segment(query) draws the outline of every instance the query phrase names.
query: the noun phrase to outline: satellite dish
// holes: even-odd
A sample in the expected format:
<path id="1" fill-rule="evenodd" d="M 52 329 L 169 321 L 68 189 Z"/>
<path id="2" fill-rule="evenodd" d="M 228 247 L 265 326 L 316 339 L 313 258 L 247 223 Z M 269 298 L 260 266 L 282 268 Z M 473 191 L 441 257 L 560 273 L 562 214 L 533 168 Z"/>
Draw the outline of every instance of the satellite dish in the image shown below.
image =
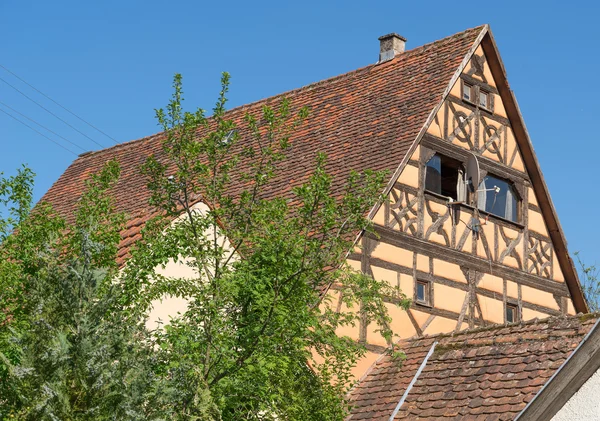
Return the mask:
<path id="1" fill-rule="evenodd" d="M 467 162 L 466 173 L 466 180 L 468 187 L 472 193 L 476 191 L 479 185 L 479 175 L 480 177 L 479 164 L 477 159 L 474 154 L 470 154 Z"/>

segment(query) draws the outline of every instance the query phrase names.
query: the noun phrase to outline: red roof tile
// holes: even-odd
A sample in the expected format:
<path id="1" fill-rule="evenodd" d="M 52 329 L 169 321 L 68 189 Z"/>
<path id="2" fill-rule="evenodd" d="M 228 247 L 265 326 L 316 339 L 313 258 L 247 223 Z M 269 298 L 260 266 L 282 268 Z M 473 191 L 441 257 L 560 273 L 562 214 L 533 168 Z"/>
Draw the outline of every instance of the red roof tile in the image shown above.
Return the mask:
<path id="1" fill-rule="evenodd" d="M 350 171 L 367 169 L 395 171 L 406 154 L 433 109 L 439 102 L 453 75 L 483 28 L 478 27 L 403 53 L 389 61 L 373 65 L 271 98 L 228 111 L 227 118 L 238 122 L 246 112 L 257 113 L 264 104 L 274 105 L 284 97 L 290 98 L 293 107 L 309 106 L 310 116 L 291 140 L 291 147 L 277 177 L 270 185 L 265 195 L 290 195 L 291 185 L 298 185 L 305 181 L 313 167 L 316 152 L 325 152 L 329 158 L 328 170 L 334 177 L 333 193 L 339 192 Z M 161 133 L 83 156 L 74 161 L 42 199 L 52 204 L 59 213 L 70 219 L 83 189 L 84 181 L 91 173 L 98 171 L 107 160 L 117 159 L 121 166 L 121 177 L 114 191 L 119 209 L 129 215 L 129 223 L 124 233 L 119 256 L 121 262 L 127 255 L 129 247 L 153 211 L 148 204 L 149 196 L 145 180 L 137 170 L 149 155 L 155 154 L 161 159 Z"/>
<path id="2" fill-rule="evenodd" d="M 595 324 L 598 315 L 584 317 L 552 318 L 527 322 L 520 324 L 471 330 L 449 335 L 441 335 L 401 341 L 400 348 L 405 351 L 407 358 L 402 365 L 388 357 L 384 357 L 373 366 L 370 371 L 351 392 L 351 399 L 354 405 L 350 420 L 388 420 L 432 345 L 437 341 L 435 349 L 400 409 L 395 419 L 426 420 L 452 419 L 469 420 L 512 420 L 521 411 L 565 361 Z"/>

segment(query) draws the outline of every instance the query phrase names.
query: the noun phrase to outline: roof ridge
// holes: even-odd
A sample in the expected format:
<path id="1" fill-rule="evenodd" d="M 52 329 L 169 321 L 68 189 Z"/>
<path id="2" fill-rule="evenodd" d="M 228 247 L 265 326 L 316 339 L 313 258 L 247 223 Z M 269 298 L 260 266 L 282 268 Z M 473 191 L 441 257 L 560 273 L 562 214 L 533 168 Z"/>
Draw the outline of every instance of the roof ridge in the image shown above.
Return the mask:
<path id="1" fill-rule="evenodd" d="M 398 342 L 412 343 L 426 339 L 434 339 L 454 338 L 460 335 L 479 333 L 504 328 L 514 328 L 516 327 L 547 323 L 552 320 L 573 320 L 578 319 L 582 324 L 591 319 L 600 319 L 600 312 L 596 312 L 594 313 L 582 314 L 563 316 L 565 315 L 555 316 L 553 315 L 542 319 L 536 318 L 519 322 L 507 324 L 496 324 L 466 329 L 457 332 L 441 333 L 410 338 L 402 339 Z"/>
<path id="2" fill-rule="evenodd" d="M 226 111 L 227 114 L 253 107 L 276 99 L 298 94 L 313 89 L 317 88 L 329 83 L 341 81 L 360 74 L 372 68 L 385 65 L 386 67 L 393 63 L 403 60 L 407 57 L 423 52 L 435 45 L 450 41 L 450 40 L 474 31 L 482 30 L 489 25 L 484 24 L 475 27 L 469 28 L 446 37 L 416 47 L 396 56 L 388 61 L 372 63 L 356 69 L 299 87 L 264 98 L 237 106 Z M 84 152 L 77 157 L 75 161 L 85 160 L 102 152 L 102 153 L 128 146 L 134 143 L 140 142 L 154 138 L 163 134 L 165 131 L 161 131 L 141 138 L 129 140 L 100 150 Z M 212 116 L 206 117 L 211 118 Z"/>

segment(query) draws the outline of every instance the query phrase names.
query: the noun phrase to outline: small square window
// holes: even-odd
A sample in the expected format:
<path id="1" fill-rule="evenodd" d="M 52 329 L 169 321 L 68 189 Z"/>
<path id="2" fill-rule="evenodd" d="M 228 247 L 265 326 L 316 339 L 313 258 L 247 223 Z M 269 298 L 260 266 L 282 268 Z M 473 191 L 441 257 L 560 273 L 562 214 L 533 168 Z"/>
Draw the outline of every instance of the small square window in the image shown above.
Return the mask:
<path id="1" fill-rule="evenodd" d="M 431 306 L 431 284 L 427 281 L 422 281 L 420 280 L 416 282 L 415 297 L 415 303 Z"/>
<path id="2" fill-rule="evenodd" d="M 489 109 L 489 94 L 484 91 L 480 90 L 479 97 L 479 105 L 484 108 Z"/>
<path id="3" fill-rule="evenodd" d="M 465 83 L 463 85 L 463 99 L 467 101 L 472 101 L 473 95 L 473 90 L 472 86 Z"/>
<path id="4" fill-rule="evenodd" d="M 517 305 L 507 303 L 506 306 L 506 316 L 505 314 L 506 323 L 513 323 L 518 322 L 520 321 L 518 309 Z"/>

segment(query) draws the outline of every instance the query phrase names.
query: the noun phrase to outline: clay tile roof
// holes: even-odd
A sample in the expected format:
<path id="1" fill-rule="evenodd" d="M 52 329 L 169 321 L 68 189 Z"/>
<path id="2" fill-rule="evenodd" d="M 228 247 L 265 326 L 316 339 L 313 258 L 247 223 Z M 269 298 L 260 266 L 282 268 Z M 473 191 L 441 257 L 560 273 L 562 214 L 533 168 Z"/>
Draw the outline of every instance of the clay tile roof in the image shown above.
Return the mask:
<path id="1" fill-rule="evenodd" d="M 395 418 L 397 420 L 513 420 L 570 355 L 594 325 L 598 318 L 596 314 L 578 317 L 560 318 L 554 317 L 506 326 L 497 326 L 465 331 L 451 335 L 440 335 L 402 341 L 399 346 L 405 351 L 407 358 L 402 365 L 387 356 L 379 360 L 353 390 L 350 397 L 354 406 L 349 420 L 388 420 L 434 342 L 438 342 L 436 347 Z"/>
<path id="2" fill-rule="evenodd" d="M 447 38 L 407 51 L 384 63 L 370 65 L 361 69 L 229 111 L 226 117 L 239 122 L 246 112 L 257 114 L 264 104 L 275 105 L 284 97 L 290 99 L 293 107 L 309 106 L 310 116 L 291 140 L 291 147 L 276 179 L 272 182 L 267 195 L 289 194 L 292 186 L 304 181 L 313 167 L 316 152 L 325 152 L 329 158 L 328 171 L 335 177 L 333 188 L 340 190 L 350 171 L 367 169 L 395 171 L 434 108 L 440 101 L 454 73 L 484 27 L 478 27 L 459 33 Z M 110 159 L 117 159 L 121 166 L 121 177 L 114 191 L 119 209 L 129 215 L 129 222 L 121 243 L 120 260 L 125 259 L 131 244 L 138 238 L 140 230 L 153 211 L 148 205 L 149 196 L 144 179 L 137 170 L 149 155 L 156 154 L 160 160 L 162 134 L 155 135 L 84 155 L 75 160 L 42 199 L 52 204 L 59 213 L 70 219 L 83 189 L 84 181 L 91 173 L 99 171 L 103 164 Z"/>

